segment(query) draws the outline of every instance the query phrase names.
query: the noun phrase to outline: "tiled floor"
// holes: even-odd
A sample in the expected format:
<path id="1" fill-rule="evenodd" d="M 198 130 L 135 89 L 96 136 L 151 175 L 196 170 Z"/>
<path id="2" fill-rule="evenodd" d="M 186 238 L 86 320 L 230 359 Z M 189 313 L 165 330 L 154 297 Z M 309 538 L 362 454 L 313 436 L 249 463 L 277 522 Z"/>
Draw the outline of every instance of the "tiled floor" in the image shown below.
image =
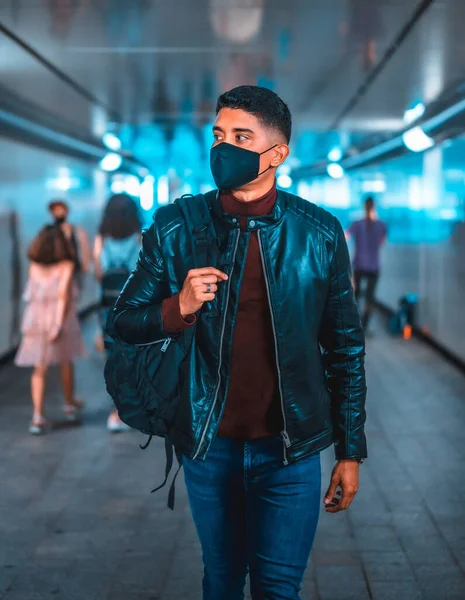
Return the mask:
<path id="1" fill-rule="evenodd" d="M 149 495 L 150 486 L 161 480 L 164 463 L 161 443 L 154 444 L 144 453 L 137 448 L 142 436 L 132 433 L 111 437 L 104 428 L 108 404 L 103 388 L 101 358 L 94 356 L 78 367 L 78 386 L 87 403 L 84 426 L 77 428 L 62 427 L 42 438 L 28 436 L 29 401 L 27 372 L 10 367 L 0 370 L 0 598 L 7 600 L 200 600 L 201 557 L 181 480 L 178 486 L 177 509 L 173 514 L 165 508 L 166 494 Z M 371 456 L 361 469 L 361 489 L 351 510 L 339 515 L 322 514 L 315 547 L 302 594 L 304 600 L 465 600 L 465 378 L 423 345 L 388 338 L 380 332 L 368 342 L 369 404 L 368 432 Z M 56 377 L 50 377 L 50 416 L 60 419 L 60 399 Z M 333 461 L 331 451 L 324 454 L 324 482 L 326 486 Z"/>

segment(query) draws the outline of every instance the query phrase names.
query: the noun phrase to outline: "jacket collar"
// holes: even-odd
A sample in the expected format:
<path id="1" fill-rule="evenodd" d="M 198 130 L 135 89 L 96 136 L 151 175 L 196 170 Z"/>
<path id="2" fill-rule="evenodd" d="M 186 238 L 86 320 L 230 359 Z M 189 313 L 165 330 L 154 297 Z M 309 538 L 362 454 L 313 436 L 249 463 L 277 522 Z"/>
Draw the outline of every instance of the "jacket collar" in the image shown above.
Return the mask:
<path id="1" fill-rule="evenodd" d="M 272 212 L 268 215 L 256 217 L 252 216 L 246 218 L 247 226 L 247 231 L 253 231 L 271 225 L 278 223 L 283 217 L 287 204 L 286 197 L 286 193 L 278 189 L 277 192 L 277 198 Z M 221 194 L 217 189 L 215 195 L 211 194 L 210 203 L 211 209 L 215 217 L 231 228 L 238 228 L 240 225 L 239 215 L 235 215 L 224 211 L 222 205 L 219 194 Z"/>

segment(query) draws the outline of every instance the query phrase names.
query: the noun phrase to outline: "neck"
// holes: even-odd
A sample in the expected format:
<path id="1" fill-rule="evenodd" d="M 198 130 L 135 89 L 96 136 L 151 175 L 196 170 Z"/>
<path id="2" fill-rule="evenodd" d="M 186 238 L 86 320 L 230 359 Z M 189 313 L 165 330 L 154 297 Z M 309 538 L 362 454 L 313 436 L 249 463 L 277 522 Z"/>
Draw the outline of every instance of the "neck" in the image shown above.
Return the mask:
<path id="1" fill-rule="evenodd" d="M 275 183 L 275 177 L 273 172 L 272 177 L 264 178 L 263 182 L 258 180 L 244 187 L 237 190 L 232 190 L 233 196 L 242 202 L 251 202 L 259 199 L 266 195 L 273 187 Z"/>

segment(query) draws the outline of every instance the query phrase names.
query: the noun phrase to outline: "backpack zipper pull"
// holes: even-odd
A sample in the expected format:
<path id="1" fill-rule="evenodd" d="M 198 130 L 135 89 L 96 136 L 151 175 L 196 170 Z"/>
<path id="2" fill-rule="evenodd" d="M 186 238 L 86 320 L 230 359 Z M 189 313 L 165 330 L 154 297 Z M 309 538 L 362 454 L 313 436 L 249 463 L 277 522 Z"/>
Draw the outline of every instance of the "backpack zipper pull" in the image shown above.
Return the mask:
<path id="1" fill-rule="evenodd" d="M 167 350 L 172 340 L 171 336 L 170 338 L 169 336 L 165 341 L 162 347 L 161 348 L 161 352 L 165 353 Z"/>

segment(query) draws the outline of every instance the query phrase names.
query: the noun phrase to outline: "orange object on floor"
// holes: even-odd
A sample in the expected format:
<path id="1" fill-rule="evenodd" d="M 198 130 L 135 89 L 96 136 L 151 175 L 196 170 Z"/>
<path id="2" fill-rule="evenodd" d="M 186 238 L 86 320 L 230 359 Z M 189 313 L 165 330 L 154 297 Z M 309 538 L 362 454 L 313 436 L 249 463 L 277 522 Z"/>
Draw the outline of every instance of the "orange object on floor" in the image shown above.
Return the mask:
<path id="1" fill-rule="evenodd" d="M 403 331 L 403 339 L 406 340 L 410 340 L 412 336 L 412 329 L 411 325 L 405 325 Z"/>

